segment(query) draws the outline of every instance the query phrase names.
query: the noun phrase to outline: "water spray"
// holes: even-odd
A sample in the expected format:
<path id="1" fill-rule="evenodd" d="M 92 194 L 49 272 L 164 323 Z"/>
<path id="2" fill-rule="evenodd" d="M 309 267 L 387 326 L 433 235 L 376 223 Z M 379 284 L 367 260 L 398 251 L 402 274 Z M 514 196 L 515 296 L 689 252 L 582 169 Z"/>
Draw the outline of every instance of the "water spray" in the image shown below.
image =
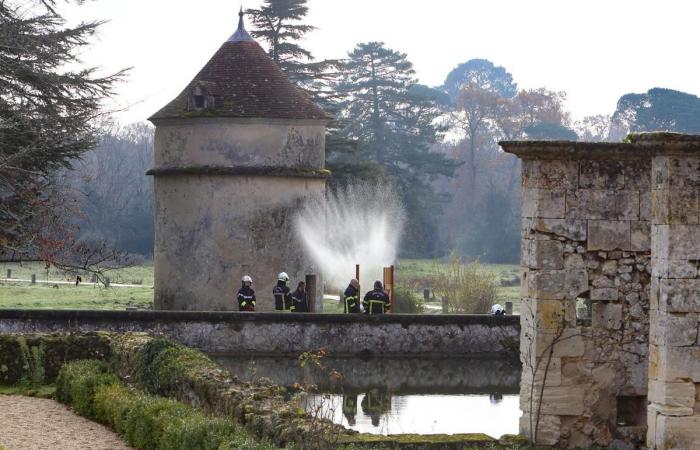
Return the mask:
<path id="1" fill-rule="evenodd" d="M 404 222 L 404 210 L 397 194 L 389 185 L 379 185 L 354 185 L 308 201 L 296 217 L 296 230 L 307 253 L 314 261 L 328 286 L 344 289 L 353 276 L 360 281 L 360 266 L 362 266 L 362 278 L 372 284 L 372 280 L 383 280 L 383 269 L 394 264 L 396 257 Z"/>

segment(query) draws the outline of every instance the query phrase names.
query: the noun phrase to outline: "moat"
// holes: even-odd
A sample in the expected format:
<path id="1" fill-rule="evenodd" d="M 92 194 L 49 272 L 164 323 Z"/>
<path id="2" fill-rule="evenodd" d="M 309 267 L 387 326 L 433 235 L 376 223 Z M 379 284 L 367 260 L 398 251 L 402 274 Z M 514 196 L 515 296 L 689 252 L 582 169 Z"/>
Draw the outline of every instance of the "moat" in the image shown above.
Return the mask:
<path id="1" fill-rule="evenodd" d="M 301 386 L 312 392 L 301 403 L 309 412 L 361 432 L 384 434 L 484 433 L 496 437 L 509 433 L 517 433 L 520 414 L 518 398 L 521 365 L 516 361 L 500 358 L 341 358 L 324 357 L 317 361 L 307 361 L 303 366 L 298 358 L 284 357 L 218 357 L 217 361 L 241 379 L 248 380 L 268 378 L 274 383 L 290 387 Z"/>

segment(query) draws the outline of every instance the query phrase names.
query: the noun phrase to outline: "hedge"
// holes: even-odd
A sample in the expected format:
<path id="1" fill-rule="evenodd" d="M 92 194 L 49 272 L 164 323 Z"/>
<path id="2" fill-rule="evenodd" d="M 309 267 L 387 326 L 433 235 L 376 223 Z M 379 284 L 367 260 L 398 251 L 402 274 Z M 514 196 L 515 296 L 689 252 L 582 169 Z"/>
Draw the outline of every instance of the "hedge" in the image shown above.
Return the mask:
<path id="1" fill-rule="evenodd" d="M 53 382 L 63 364 L 70 361 L 81 359 L 105 359 L 111 357 L 111 352 L 109 336 L 105 333 L 85 333 L 75 334 L 57 333 L 55 334 L 0 334 L 0 384 L 13 385 L 20 383 L 40 384 Z"/>
<path id="2" fill-rule="evenodd" d="M 128 444 L 142 450 L 226 450 L 230 449 L 269 450 L 277 447 L 254 440 L 238 425 L 231 420 L 206 416 L 198 409 L 171 399 L 150 395 L 137 390 L 124 387 L 102 361 L 83 360 L 69 363 L 62 368 L 57 381 L 57 400 L 71 404 L 77 413 L 84 416 L 109 425 L 122 436 Z"/>

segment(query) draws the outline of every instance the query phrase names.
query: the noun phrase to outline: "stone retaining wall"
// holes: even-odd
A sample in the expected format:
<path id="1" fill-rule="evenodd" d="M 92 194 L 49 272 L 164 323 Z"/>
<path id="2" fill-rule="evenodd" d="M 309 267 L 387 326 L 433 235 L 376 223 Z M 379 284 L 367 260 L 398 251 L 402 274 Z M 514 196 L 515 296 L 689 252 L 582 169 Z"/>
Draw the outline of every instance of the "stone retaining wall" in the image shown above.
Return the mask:
<path id="1" fill-rule="evenodd" d="M 210 353 L 239 355 L 296 354 L 325 347 L 334 356 L 354 355 L 361 352 L 382 355 L 409 355 L 416 354 L 442 356 L 492 355 L 511 355 L 517 353 L 520 326 L 518 317 L 500 317 L 484 315 L 410 315 L 399 314 L 370 317 L 355 315 L 213 312 L 34 310 L 0 310 L 0 333 L 33 333 L 105 331 L 116 332 L 147 332 L 153 335 L 162 335 L 182 344 Z"/>

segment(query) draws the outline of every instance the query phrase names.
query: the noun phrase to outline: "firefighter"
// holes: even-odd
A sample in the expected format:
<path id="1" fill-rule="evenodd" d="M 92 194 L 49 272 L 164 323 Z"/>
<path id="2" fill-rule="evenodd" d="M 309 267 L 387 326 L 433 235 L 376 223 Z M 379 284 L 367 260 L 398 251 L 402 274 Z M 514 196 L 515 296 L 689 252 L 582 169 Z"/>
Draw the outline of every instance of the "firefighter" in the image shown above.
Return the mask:
<path id="1" fill-rule="evenodd" d="M 292 303 L 291 296 L 289 287 L 286 285 L 289 281 L 289 277 L 286 272 L 281 272 L 278 276 L 277 284 L 273 289 L 273 294 L 275 301 L 275 310 L 286 310 L 292 307 Z"/>
<path id="2" fill-rule="evenodd" d="M 251 277 L 249 275 L 245 275 L 242 279 L 242 286 L 238 293 L 237 298 L 239 305 L 239 311 L 254 312 L 255 310 L 255 306 L 256 302 L 255 293 L 251 286 L 253 282 Z"/>
<path id="3" fill-rule="evenodd" d="M 355 393 L 347 393 L 343 395 L 342 410 L 343 414 L 348 422 L 348 425 L 353 426 L 356 424 L 357 406 L 357 401 L 358 395 Z"/>
<path id="4" fill-rule="evenodd" d="M 344 311 L 346 313 L 360 313 L 359 288 L 359 281 L 353 278 L 350 282 L 343 295 Z"/>
<path id="5" fill-rule="evenodd" d="M 291 312 L 309 312 L 309 308 L 308 295 L 305 289 L 305 282 L 301 280 L 298 284 L 297 288 L 291 295 L 292 303 Z"/>
<path id="6" fill-rule="evenodd" d="M 379 281 L 375 281 L 374 286 L 374 290 L 367 292 L 362 302 L 365 314 L 381 314 L 385 313 L 389 310 L 391 303 L 388 294 L 383 289 L 382 283 Z"/>
<path id="7" fill-rule="evenodd" d="M 391 411 L 391 401 L 392 399 L 387 388 L 383 387 L 372 387 L 365 395 L 361 403 L 362 410 L 365 415 L 370 417 L 372 425 L 376 427 L 379 426 L 381 417 Z"/>

